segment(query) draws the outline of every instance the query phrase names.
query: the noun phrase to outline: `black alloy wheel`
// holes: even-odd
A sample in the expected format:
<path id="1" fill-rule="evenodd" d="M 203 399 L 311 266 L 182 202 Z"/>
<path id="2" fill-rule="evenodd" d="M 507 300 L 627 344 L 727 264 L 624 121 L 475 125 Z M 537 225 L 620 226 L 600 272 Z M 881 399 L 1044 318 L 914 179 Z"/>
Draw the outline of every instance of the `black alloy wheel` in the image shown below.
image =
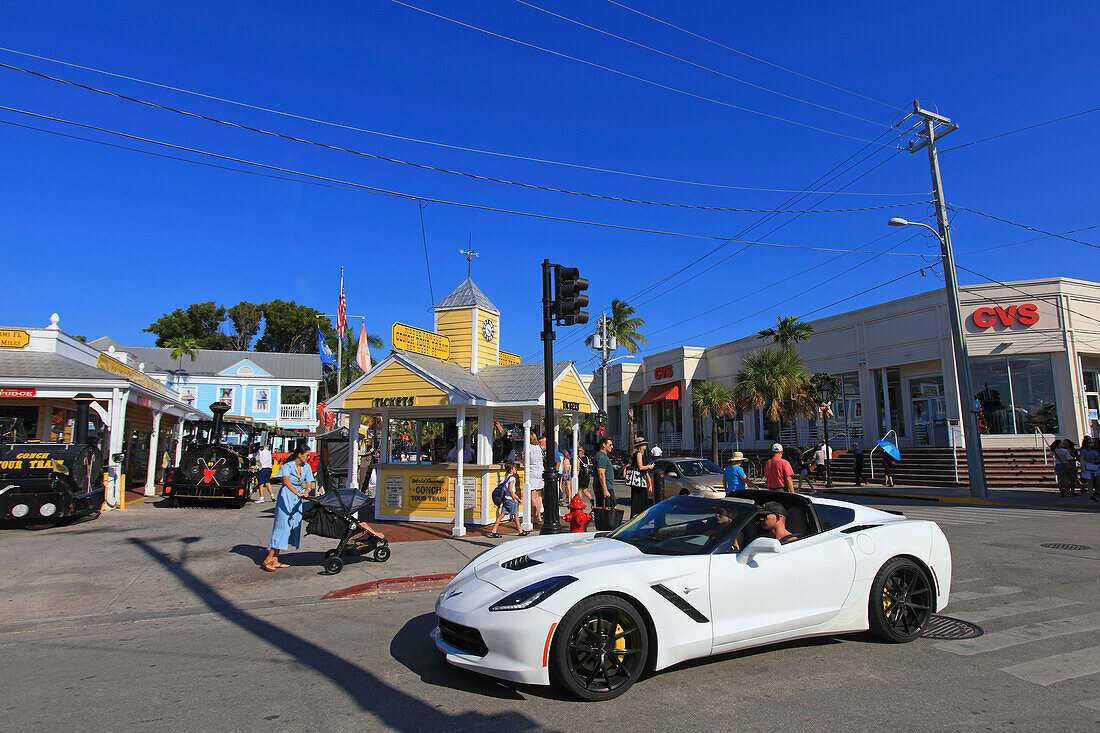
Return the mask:
<path id="1" fill-rule="evenodd" d="M 617 596 L 597 595 L 588 598 L 574 606 L 563 618 L 554 639 L 551 673 L 554 680 L 573 696 L 589 701 L 609 700 L 623 694 L 642 675 L 648 655 L 648 633 L 641 615 L 632 604 Z"/>
<path id="2" fill-rule="evenodd" d="M 880 569 L 872 586 L 869 602 L 869 626 L 874 636 L 891 643 L 905 643 L 920 637 L 933 610 L 935 599 L 931 583 L 925 571 L 907 558 L 893 558 Z"/>

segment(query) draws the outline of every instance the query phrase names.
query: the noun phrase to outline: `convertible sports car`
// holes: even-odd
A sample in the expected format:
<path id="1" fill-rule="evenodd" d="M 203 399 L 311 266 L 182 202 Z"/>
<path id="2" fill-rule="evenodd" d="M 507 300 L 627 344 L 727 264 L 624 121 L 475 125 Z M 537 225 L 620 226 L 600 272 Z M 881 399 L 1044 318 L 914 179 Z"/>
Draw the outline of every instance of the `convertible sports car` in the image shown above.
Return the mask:
<path id="1" fill-rule="evenodd" d="M 474 559 L 445 587 L 436 604 L 438 623 L 431 636 L 450 664 L 519 683 L 557 684 L 581 700 L 607 700 L 624 693 L 646 670 L 659 670 L 686 660 L 803 637 L 868 631 L 889 642 L 909 642 L 919 637 L 930 615 L 947 606 L 951 579 L 951 556 L 947 540 L 936 524 L 849 503 L 783 492 L 747 490 L 719 499 L 680 495 L 660 502 L 611 533 L 534 536 L 501 544 Z M 763 504 L 776 501 L 785 506 L 787 527 L 800 538 L 786 543 L 761 534 Z"/>

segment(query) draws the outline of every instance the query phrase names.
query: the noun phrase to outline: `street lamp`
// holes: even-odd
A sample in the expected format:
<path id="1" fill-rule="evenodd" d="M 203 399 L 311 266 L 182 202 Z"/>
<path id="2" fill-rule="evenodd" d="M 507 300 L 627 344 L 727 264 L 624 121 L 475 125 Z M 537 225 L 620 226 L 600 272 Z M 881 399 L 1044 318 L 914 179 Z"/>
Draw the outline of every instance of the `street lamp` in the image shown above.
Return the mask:
<path id="1" fill-rule="evenodd" d="M 973 391 L 971 383 L 969 359 L 963 332 L 961 309 L 959 302 L 957 280 L 946 218 L 941 218 L 941 231 L 921 222 L 912 222 L 900 217 L 893 217 L 887 223 L 891 226 L 919 226 L 930 230 L 941 243 L 941 259 L 943 265 L 951 319 L 953 350 L 956 369 L 956 378 L 960 396 L 960 416 L 963 424 L 970 490 L 972 497 L 987 497 L 986 477 L 976 408 L 971 407 Z"/>
<path id="2" fill-rule="evenodd" d="M 830 374 L 822 372 L 812 375 L 810 382 L 811 388 L 815 391 L 823 419 L 825 464 L 826 474 L 826 488 L 833 488 L 831 472 L 831 454 L 829 445 L 828 419 L 830 407 L 839 386 L 837 378 Z"/>

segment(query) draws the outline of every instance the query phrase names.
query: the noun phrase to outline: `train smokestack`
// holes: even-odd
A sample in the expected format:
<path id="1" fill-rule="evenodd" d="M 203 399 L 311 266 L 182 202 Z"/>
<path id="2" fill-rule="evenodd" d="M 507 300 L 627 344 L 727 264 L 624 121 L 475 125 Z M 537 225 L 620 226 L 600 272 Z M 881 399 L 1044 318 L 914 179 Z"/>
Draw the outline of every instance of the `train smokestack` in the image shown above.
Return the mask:
<path id="1" fill-rule="evenodd" d="M 90 404 L 94 401 L 94 397 L 90 394 L 86 393 L 79 393 L 73 399 L 77 403 L 72 439 L 72 443 L 76 445 L 84 445 L 88 443 L 88 426 L 90 415 Z"/>
<path id="2" fill-rule="evenodd" d="M 213 421 L 211 429 L 210 444 L 212 445 L 220 443 L 220 434 L 223 416 L 230 409 L 229 405 L 223 402 L 215 402 L 208 407 L 213 415 Z"/>

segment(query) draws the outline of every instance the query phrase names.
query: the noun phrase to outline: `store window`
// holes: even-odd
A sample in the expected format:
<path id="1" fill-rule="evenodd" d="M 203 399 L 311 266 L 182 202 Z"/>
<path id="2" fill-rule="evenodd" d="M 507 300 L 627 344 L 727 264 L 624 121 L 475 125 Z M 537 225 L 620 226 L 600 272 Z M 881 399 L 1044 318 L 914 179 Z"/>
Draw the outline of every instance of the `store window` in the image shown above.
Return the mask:
<path id="1" fill-rule="evenodd" d="M 682 416 L 679 401 L 663 400 L 654 404 L 657 423 L 657 435 L 659 440 L 679 439 L 683 433 Z"/>
<path id="2" fill-rule="evenodd" d="M 910 391 L 911 412 L 913 427 L 913 438 L 916 445 L 933 445 L 936 427 L 946 425 L 946 403 L 944 393 L 943 377 L 939 375 L 913 378 L 909 381 Z"/>
<path id="3" fill-rule="evenodd" d="M 906 430 L 902 400 L 903 395 L 900 383 L 900 370 L 896 368 L 885 369 L 886 377 L 885 391 L 883 383 L 883 370 L 875 370 L 874 375 L 875 389 L 880 435 L 885 435 L 890 429 L 894 430 L 899 438 L 905 438 Z M 888 402 L 889 415 L 887 416 L 885 407 Z"/>
<path id="4" fill-rule="evenodd" d="M 980 409 L 980 427 L 983 434 L 1030 434 L 1037 428 L 1044 433 L 1054 433 L 1058 431 L 1057 407 L 1051 358 L 1049 354 L 971 358 L 971 380 Z"/>
<path id="5" fill-rule="evenodd" d="M 38 437 L 38 422 L 39 408 L 36 406 L 22 406 L 11 405 L 7 406 L 0 406 L 0 418 L 10 418 L 18 420 L 21 432 L 25 438 L 29 438 L 34 439 Z"/>
<path id="6" fill-rule="evenodd" d="M 834 415 L 837 423 L 852 440 L 860 440 L 863 436 L 863 427 L 861 395 L 858 372 L 847 372 L 839 375 L 840 385 L 839 397 L 834 400 Z"/>
<path id="7" fill-rule="evenodd" d="M 760 409 L 755 409 L 753 413 L 756 430 L 757 440 L 772 441 L 778 441 L 782 436 L 782 434 L 788 434 L 794 430 L 794 422 L 787 419 L 781 416 L 778 425 L 769 421 L 765 417 L 764 411 Z M 788 438 L 786 442 L 792 442 L 794 438 Z M 776 431 L 777 427 L 779 432 Z"/>

